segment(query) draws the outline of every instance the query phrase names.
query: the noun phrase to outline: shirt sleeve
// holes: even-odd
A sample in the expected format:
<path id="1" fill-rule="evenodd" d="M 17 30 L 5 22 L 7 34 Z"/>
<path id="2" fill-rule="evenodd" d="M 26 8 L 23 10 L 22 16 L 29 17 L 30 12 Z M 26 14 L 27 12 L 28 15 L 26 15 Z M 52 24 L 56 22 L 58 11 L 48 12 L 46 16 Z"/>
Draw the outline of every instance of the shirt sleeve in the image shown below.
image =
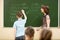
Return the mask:
<path id="1" fill-rule="evenodd" d="M 14 22 L 13 27 L 14 28 L 16 28 L 16 22 Z"/>
<path id="2" fill-rule="evenodd" d="M 28 19 L 24 19 L 25 24 L 27 20 Z"/>

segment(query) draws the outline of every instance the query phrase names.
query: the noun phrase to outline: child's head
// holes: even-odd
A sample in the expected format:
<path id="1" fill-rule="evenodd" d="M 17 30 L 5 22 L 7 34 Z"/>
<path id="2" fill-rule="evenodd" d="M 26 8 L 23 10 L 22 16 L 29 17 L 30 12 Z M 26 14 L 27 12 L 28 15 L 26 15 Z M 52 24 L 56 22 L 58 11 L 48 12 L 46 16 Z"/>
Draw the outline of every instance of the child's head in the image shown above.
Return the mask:
<path id="1" fill-rule="evenodd" d="M 18 18 L 22 18 L 23 16 L 23 14 L 20 10 L 18 13 L 17 11 L 16 17 Z"/>
<path id="2" fill-rule="evenodd" d="M 34 29 L 31 27 L 27 27 L 27 29 L 25 31 L 26 38 L 25 36 L 26 40 L 33 40 L 34 34 Z"/>
<path id="3" fill-rule="evenodd" d="M 51 40 L 52 34 L 53 33 L 49 30 L 43 29 L 41 33 L 41 36 L 40 40 Z"/>
<path id="4" fill-rule="evenodd" d="M 49 7 L 48 6 L 42 5 L 41 8 L 41 12 L 44 13 L 49 14 Z"/>

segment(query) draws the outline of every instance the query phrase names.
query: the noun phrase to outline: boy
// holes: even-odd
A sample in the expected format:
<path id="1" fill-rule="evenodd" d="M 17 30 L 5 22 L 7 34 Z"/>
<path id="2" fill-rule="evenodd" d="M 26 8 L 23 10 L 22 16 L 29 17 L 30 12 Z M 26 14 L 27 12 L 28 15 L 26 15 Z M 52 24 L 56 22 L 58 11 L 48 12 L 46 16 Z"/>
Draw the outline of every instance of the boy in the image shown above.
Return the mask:
<path id="1" fill-rule="evenodd" d="M 34 29 L 31 27 L 27 27 L 27 29 L 25 31 L 25 40 L 33 40 L 34 36 Z"/>
<path id="2" fill-rule="evenodd" d="M 25 10 L 22 10 L 16 14 L 16 16 L 18 20 L 14 22 L 13 29 L 14 27 L 15 33 L 15 40 L 24 40 L 25 28 L 24 29 L 25 25 L 26 22 L 27 18 L 27 17 L 24 11 Z M 24 19 L 21 18 L 24 16 Z"/>

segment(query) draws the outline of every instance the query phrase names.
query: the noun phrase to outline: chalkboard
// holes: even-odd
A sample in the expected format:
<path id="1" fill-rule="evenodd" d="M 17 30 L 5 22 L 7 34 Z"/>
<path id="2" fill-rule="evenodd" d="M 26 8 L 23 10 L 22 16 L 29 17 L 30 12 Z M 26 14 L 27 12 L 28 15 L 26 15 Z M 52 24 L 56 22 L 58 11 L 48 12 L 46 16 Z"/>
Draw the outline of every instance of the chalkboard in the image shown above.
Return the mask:
<path id="1" fill-rule="evenodd" d="M 50 9 L 50 13 L 51 23 L 51 27 L 55 27 L 58 26 L 58 0 L 4 0 L 4 27 L 12 27 L 15 20 L 16 21 L 17 20 L 15 14 L 16 16 L 16 13 L 22 9 L 24 9 L 26 14 L 28 18 L 27 21 L 26 26 L 31 26 L 38 27 L 42 25 L 42 19 L 43 15 L 40 10 L 42 4 L 43 5 L 48 5 Z"/>

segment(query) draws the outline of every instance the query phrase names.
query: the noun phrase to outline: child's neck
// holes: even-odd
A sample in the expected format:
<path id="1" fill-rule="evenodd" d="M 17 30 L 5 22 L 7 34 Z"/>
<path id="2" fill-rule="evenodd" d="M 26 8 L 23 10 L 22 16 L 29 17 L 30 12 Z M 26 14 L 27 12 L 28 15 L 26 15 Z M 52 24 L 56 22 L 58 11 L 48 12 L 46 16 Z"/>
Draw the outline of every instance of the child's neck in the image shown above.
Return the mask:
<path id="1" fill-rule="evenodd" d="M 31 38 L 27 38 L 29 39 L 25 39 L 28 40 L 34 40 Z"/>
<path id="2" fill-rule="evenodd" d="M 23 18 L 18 18 L 18 20 L 21 20 Z"/>
<path id="3" fill-rule="evenodd" d="M 33 37 L 29 38 L 31 37 L 28 36 L 27 35 L 25 40 L 33 40 Z"/>

